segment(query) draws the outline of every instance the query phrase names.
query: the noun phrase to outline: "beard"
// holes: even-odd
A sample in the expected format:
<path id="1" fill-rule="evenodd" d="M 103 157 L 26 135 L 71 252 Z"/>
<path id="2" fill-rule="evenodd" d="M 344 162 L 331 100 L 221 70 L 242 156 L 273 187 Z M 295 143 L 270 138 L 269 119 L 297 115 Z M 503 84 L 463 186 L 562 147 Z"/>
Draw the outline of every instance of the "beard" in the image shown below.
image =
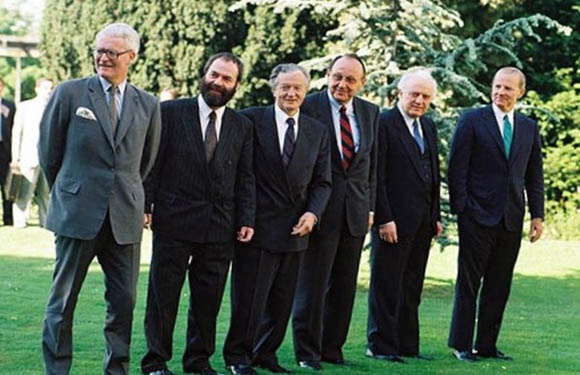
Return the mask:
<path id="1" fill-rule="evenodd" d="M 235 87 L 229 90 L 227 88 L 223 87 L 216 86 L 210 82 L 206 81 L 205 77 L 201 80 L 200 88 L 202 97 L 209 107 L 215 108 L 224 106 L 234 95 L 236 91 Z"/>

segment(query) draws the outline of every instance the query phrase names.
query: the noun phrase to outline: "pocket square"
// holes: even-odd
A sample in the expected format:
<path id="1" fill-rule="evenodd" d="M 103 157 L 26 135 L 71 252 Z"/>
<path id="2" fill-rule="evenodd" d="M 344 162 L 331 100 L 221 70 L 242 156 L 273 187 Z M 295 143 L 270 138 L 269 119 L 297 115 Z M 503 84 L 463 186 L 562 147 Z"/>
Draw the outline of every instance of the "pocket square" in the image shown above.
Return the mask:
<path id="1" fill-rule="evenodd" d="M 89 119 L 87 120 L 92 120 L 96 121 L 97 119 L 93 112 L 89 109 L 85 107 L 78 107 L 76 111 L 76 115 L 82 118 Z"/>

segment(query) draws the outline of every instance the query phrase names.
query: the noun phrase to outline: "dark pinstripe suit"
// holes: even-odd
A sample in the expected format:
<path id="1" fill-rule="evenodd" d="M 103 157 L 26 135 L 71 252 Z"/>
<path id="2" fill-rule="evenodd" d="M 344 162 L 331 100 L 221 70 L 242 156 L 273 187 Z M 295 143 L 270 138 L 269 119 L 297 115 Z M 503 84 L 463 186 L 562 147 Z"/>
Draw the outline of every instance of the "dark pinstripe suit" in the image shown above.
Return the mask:
<path id="1" fill-rule="evenodd" d="M 151 176 L 146 182 L 147 208 L 153 203 L 153 249 L 145 323 L 148 351 L 142 362 L 143 372 L 150 372 L 166 368 L 164 363 L 171 358 L 172 337 L 181 289 L 187 272 L 190 286 L 190 307 L 188 317 L 187 342 L 183 360 L 183 369 L 189 373 L 209 366 L 208 359 L 214 352 L 216 319 L 222 299 L 224 285 L 233 251 L 232 247 L 236 230 L 242 226 L 254 227 L 255 195 L 254 175 L 252 169 L 252 126 L 247 119 L 227 108 L 223 114 L 221 132 L 212 162 L 207 164 L 199 117 L 198 99 L 184 99 L 162 103 L 162 137 L 159 156 Z"/>

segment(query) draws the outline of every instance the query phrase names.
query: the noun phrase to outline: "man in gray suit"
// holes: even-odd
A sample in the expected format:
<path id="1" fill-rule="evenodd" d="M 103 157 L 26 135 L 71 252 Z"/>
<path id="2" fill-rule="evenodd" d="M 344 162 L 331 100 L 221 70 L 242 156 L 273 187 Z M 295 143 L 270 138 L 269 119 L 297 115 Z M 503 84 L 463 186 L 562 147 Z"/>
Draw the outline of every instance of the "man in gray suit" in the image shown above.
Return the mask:
<path id="1" fill-rule="evenodd" d="M 106 346 L 104 369 L 105 374 L 128 374 L 131 331 L 139 266 L 140 243 L 144 221 L 144 201 L 143 180 L 153 166 L 160 140 L 160 112 L 158 99 L 128 83 L 127 76 L 129 68 L 136 58 L 139 48 L 139 35 L 128 24 L 116 23 L 103 28 L 96 36 L 94 55 L 97 76 L 65 82 L 57 87 L 46 108 L 40 124 L 39 160 L 52 192 L 45 226 L 56 234 L 56 259 L 52 287 L 46 309 L 42 342 L 46 374 L 69 374 L 72 360 L 72 321 L 77 298 L 91 261 L 96 256 L 103 269 L 107 310 L 104 331 Z"/>

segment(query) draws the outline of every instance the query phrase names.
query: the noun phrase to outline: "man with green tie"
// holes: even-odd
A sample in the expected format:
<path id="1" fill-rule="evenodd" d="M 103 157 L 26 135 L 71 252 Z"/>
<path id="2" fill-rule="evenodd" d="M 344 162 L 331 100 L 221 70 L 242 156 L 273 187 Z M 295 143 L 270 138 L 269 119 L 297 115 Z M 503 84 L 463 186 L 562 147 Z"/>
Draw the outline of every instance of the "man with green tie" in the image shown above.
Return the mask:
<path id="1" fill-rule="evenodd" d="M 527 198 L 531 219 L 529 231 L 529 240 L 534 243 L 542 235 L 542 220 L 544 212 L 544 193 L 541 145 L 538 126 L 532 119 L 515 112 L 516 102 L 525 94 L 525 76 L 519 69 L 512 67 L 503 67 L 496 72 L 492 85 L 492 104 L 465 113 L 459 120 L 452 143 L 449 162 L 448 177 L 451 211 L 458 215 L 459 241 L 458 271 L 451 328 L 448 343 L 457 359 L 465 361 L 473 361 L 480 357 L 500 359 L 512 359 L 496 348 L 503 314 L 509 295 L 513 271 L 520 247 L 525 207 L 524 190 Z M 473 343 L 476 311 L 478 311 L 476 339 Z M 479 295 L 479 308 L 476 310 Z"/>

